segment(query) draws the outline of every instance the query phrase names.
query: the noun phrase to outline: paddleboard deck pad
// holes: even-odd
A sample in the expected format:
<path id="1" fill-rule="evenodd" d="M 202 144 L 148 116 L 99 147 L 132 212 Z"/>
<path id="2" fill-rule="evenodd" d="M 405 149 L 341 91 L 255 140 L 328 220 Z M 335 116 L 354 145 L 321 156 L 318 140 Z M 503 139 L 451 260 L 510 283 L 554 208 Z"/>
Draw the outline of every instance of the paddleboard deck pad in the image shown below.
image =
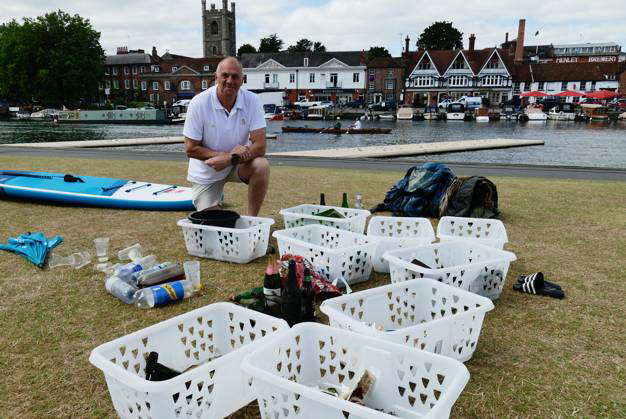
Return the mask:
<path id="1" fill-rule="evenodd" d="M 70 204 L 101 207 L 148 210 L 163 210 L 186 211 L 194 210 L 190 188 L 173 185 L 166 185 L 122 179 L 104 178 L 57 173 L 26 171 L 0 170 L 0 197 L 4 196 L 18 199 L 48 201 Z"/>

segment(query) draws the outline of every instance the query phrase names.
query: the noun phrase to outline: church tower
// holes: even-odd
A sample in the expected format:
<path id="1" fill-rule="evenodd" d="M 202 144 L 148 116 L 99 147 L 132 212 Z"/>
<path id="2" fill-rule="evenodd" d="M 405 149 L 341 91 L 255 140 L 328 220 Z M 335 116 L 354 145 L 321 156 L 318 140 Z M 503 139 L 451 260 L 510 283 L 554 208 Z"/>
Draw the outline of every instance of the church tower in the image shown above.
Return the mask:
<path id="1" fill-rule="evenodd" d="M 202 0 L 202 17 L 203 39 L 203 55 L 205 58 L 209 57 L 232 56 L 236 56 L 236 37 L 235 14 L 235 3 L 231 1 L 231 10 L 228 11 L 227 0 L 222 0 L 222 10 L 217 10 L 215 4 L 210 4 L 210 9 L 206 9 L 206 0 Z"/>

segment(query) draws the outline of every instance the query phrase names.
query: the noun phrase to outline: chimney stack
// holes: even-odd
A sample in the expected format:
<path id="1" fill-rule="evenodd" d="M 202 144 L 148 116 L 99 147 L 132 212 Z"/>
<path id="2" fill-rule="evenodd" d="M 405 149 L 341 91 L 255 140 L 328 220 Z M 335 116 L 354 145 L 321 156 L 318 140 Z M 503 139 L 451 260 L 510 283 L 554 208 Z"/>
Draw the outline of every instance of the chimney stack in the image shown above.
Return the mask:
<path id="1" fill-rule="evenodd" d="M 517 63 L 521 63 L 523 60 L 524 43 L 525 27 L 525 19 L 520 19 L 519 22 L 517 39 L 516 40 L 516 45 L 514 61 Z"/>
<path id="2" fill-rule="evenodd" d="M 222 0 L 222 7 L 223 11 L 227 11 L 228 10 L 227 1 L 229 0 Z"/>
<path id="3" fill-rule="evenodd" d="M 508 44 L 509 38 L 509 34 L 510 33 L 506 32 L 505 37 L 505 44 Z"/>
<path id="4" fill-rule="evenodd" d="M 409 45 L 410 39 L 408 35 L 407 36 L 405 39 L 405 53 L 407 53 L 408 55 L 409 49 Z"/>
<path id="5" fill-rule="evenodd" d="M 471 33 L 469 39 L 469 52 L 472 53 L 474 52 L 475 46 L 475 38 L 476 40 L 475 34 Z"/>

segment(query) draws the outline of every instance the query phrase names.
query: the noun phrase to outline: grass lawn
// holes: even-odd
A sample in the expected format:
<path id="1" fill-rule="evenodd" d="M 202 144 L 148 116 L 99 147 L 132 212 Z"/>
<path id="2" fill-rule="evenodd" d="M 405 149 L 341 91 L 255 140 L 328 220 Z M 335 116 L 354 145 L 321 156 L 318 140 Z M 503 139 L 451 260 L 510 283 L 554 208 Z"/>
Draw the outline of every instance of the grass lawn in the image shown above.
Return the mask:
<path id="1" fill-rule="evenodd" d="M 625 259 L 626 251 L 626 183 L 494 177 L 510 242 L 506 248 L 516 253 L 518 260 L 511 265 L 505 289 L 494 310 L 486 315 L 477 350 L 467 364 L 472 378 L 453 409 L 453 417 L 626 417 L 626 339 L 625 335 L 626 303 Z M 127 306 L 110 296 L 104 289 L 104 275 L 94 270 L 94 263 L 77 271 L 67 267 L 40 270 L 16 255 L 0 251 L 0 321 L 4 328 L 0 338 L 0 417 L 15 418 L 68 417 L 115 417 L 103 374 L 88 362 L 89 352 L 98 345 L 192 309 L 220 301 L 262 282 L 265 258 L 243 265 L 201 259 L 203 289 L 199 295 L 163 309 L 141 310 Z M 94 252 L 93 239 L 104 235 L 111 238 L 111 254 L 137 241 L 160 260 L 189 260 L 177 222 L 186 213 L 129 211 L 0 200 L 0 241 L 27 231 L 43 231 L 48 237 L 60 233 L 66 241 L 56 250 L 63 255 L 82 250 Z M 279 209 L 318 200 L 320 191 L 326 193 L 327 204 L 339 204 L 343 190 L 352 197 L 362 191 L 366 208 L 374 205 L 403 173 L 273 167 L 270 191 L 261 215 L 275 218 L 273 229 L 283 228 Z M 0 168 L 23 169 L 101 176 L 112 176 L 163 183 L 186 183 L 186 164 L 179 162 L 72 160 L 57 158 L 26 158 L 0 154 Z M 563 285 L 567 299 L 559 300 L 514 292 L 510 289 L 517 275 L 542 270 L 548 279 Z M 227 185 L 225 202 L 236 211 L 245 212 L 246 193 L 242 185 Z M 361 289 L 389 283 L 388 275 L 373 274 L 370 281 L 355 288 Z M 255 403 L 232 415 L 237 418 L 260 417 Z"/>

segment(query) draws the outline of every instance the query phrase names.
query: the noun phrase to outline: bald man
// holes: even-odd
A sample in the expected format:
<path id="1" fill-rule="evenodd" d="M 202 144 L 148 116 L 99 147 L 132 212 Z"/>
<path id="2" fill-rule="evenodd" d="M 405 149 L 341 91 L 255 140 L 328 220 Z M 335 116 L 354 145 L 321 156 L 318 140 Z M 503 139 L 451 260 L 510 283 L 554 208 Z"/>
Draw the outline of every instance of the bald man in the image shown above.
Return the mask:
<path id="1" fill-rule="evenodd" d="M 269 163 L 264 157 L 266 149 L 265 129 L 266 125 L 262 103 L 256 94 L 240 88 L 243 82 L 243 68 L 235 57 L 227 57 L 220 62 L 216 71 L 216 85 L 195 96 L 188 106 L 183 133 L 185 140 L 185 151 L 189 158 L 188 179 L 192 184 L 192 196 L 194 205 L 198 211 L 206 209 L 219 208 L 220 197 L 226 182 L 241 182 L 248 185 L 248 215 L 254 216 L 258 215 L 266 194 L 269 182 Z"/>

